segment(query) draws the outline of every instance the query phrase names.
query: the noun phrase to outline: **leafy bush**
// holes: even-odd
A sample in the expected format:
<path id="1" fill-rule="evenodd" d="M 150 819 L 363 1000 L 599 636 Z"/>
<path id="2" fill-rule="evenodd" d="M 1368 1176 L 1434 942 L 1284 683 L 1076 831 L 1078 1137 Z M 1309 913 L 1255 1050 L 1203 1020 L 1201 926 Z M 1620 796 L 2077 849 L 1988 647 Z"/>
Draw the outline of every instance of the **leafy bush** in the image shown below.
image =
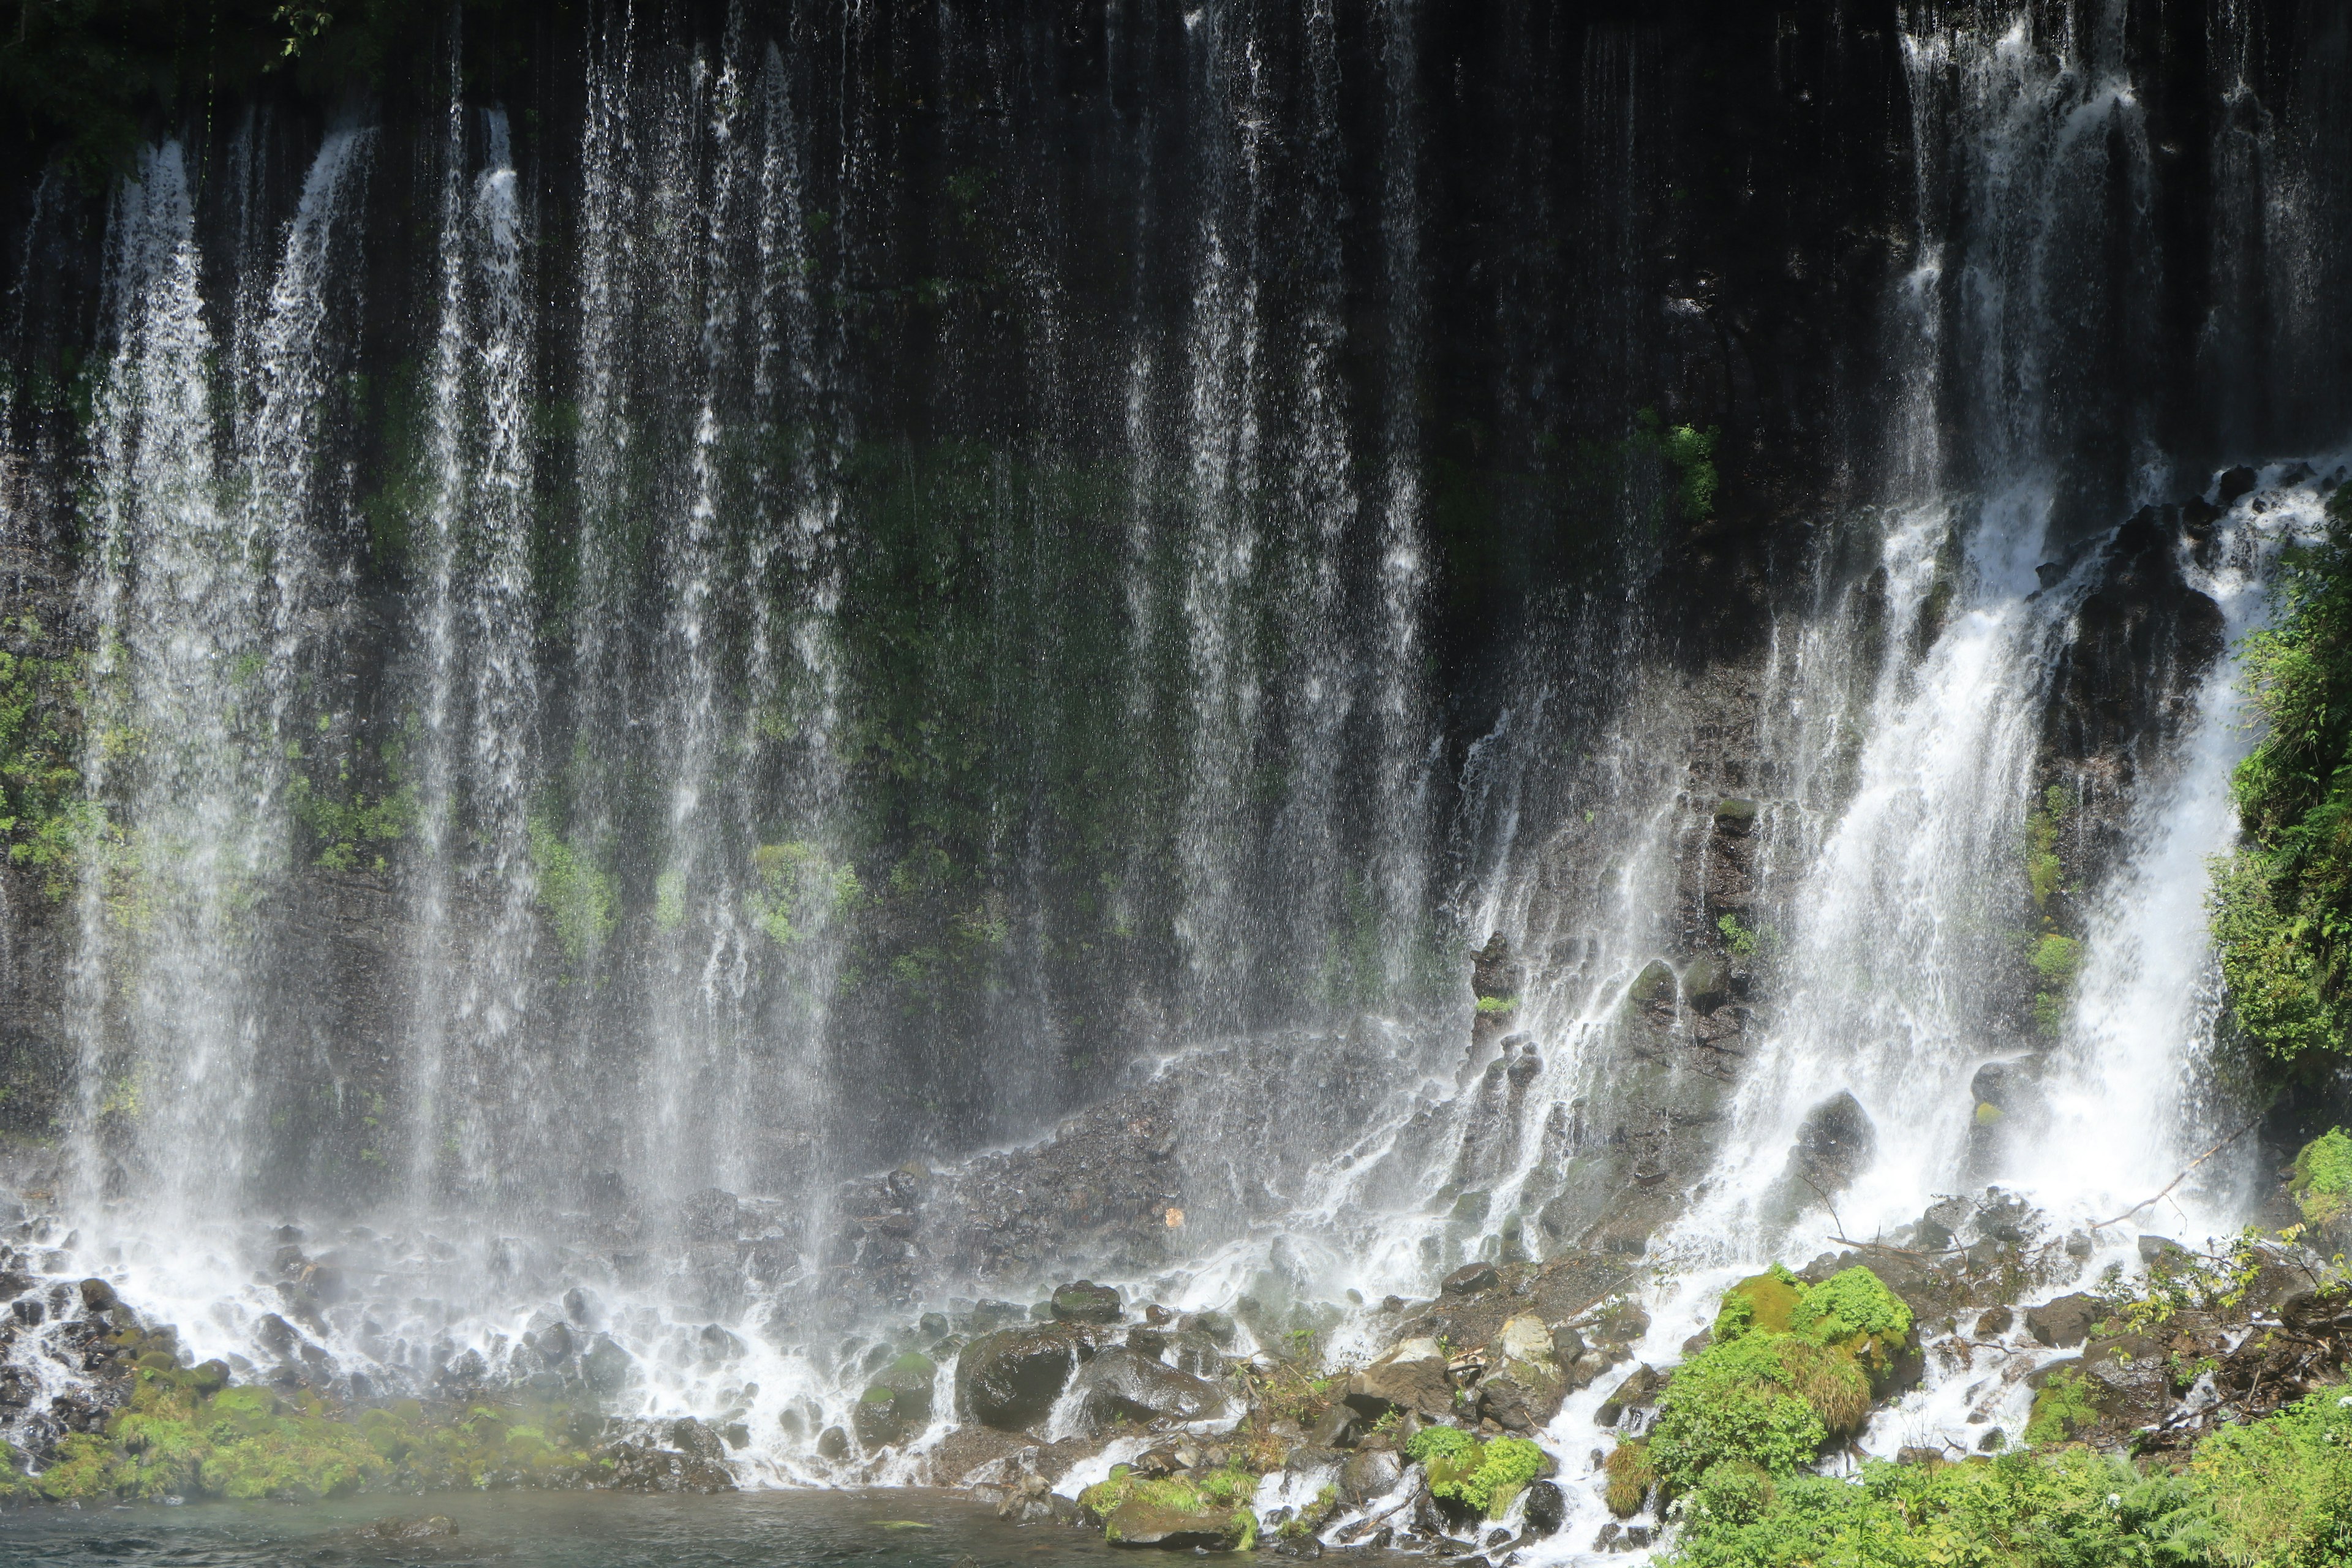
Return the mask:
<path id="1" fill-rule="evenodd" d="M 1836 1344 L 1861 1338 L 1898 1342 L 1907 1338 L 1913 1327 L 1913 1313 L 1869 1268 L 1855 1265 L 1805 1290 L 1789 1319 L 1790 1330 L 1823 1344 Z"/>
<path id="2" fill-rule="evenodd" d="M 1667 1561 L 1680 1568 L 2199 1568 L 2230 1560 L 2213 1556 L 2214 1517 L 2196 1489 L 2171 1479 L 2144 1479 L 2124 1460 L 2100 1458 L 2078 1448 L 2050 1458 L 2021 1454 L 1931 1468 L 1871 1462 L 1855 1480 L 1807 1475 L 1774 1480 L 1768 1491 L 1751 1478 L 1710 1476 L 1685 1514 L 1682 1532 Z"/>
<path id="3" fill-rule="evenodd" d="M 2025 1436 L 2030 1444 L 2056 1444 L 2065 1442 L 2097 1421 L 2099 1413 L 2084 1378 L 2074 1371 L 2063 1371 L 2053 1375 L 2036 1394 Z"/>
<path id="4" fill-rule="evenodd" d="M 1475 1452 L 1478 1445 L 1470 1435 L 1455 1427 L 1434 1425 L 1422 1428 L 1406 1444 L 1406 1456 L 1414 1460 L 1425 1463 L 1437 1458 L 1457 1460 Z"/>
<path id="5" fill-rule="evenodd" d="M 2352 1561 L 2352 1386 L 2324 1387 L 2265 1420 L 2219 1430 L 2200 1445 L 2189 1473 L 2218 1519 L 2223 1547 L 2218 1561 L 2272 1568 L 2332 1568 Z"/>
<path id="6" fill-rule="evenodd" d="M 1789 1388 L 1780 1350 L 1781 1336 L 1752 1332 L 1705 1351 L 1678 1371 L 1659 1401 L 1659 1417 L 1650 1435 L 1649 1458 L 1669 1492 L 1687 1491 L 1712 1466 L 1724 1461 L 1747 1462 L 1773 1476 L 1791 1475 L 1812 1460 L 1829 1436 L 1828 1426 L 1815 1410 Z"/>
<path id="7" fill-rule="evenodd" d="M 2283 1065 L 2345 1051 L 2347 1040 L 2346 973 L 2352 952 L 2352 560 L 2344 531 L 2352 522 L 2352 486 L 2330 501 L 2331 534 L 2326 545 L 2291 554 L 2281 572 L 2278 619 L 2243 644 L 2248 693 L 2266 733 L 2239 767 L 2231 784 L 2249 843 L 2214 864 L 2210 909 L 2231 1013 L 2245 1038 Z"/>

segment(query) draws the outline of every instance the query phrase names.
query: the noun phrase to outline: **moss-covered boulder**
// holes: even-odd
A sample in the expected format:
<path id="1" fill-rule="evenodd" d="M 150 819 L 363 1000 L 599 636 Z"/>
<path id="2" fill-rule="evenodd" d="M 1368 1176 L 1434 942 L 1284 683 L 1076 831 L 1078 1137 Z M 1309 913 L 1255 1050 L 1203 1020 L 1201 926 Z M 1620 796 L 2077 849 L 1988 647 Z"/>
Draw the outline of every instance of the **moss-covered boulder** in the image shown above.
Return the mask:
<path id="1" fill-rule="evenodd" d="M 1645 1458 L 1669 1495 L 1690 1492 L 1721 1465 L 1726 1494 L 1747 1495 L 1748 1471 L 1769 1478 L 1791 1476 L 1810 1463 L 1831 1438 L 1853 1436 L 1867 1419 L 1873 1400 L 1893 1384 L 1916 1352 L 1911 1311 L 1869 1268 L 1855 1266 L 1811 1286 L 1778 1266 L 1728 1289 L 1712 1330 L 1710 1344 L 1677 1371 L 1660 1400 Z"/>
<path id="2" fill-rule="evenodd" d="M 1527 1484 L 1554 1472 L 1555 1465 L 1535 1443 L 1522 1438 L 1504 1437 L 1482 1443 L 1464 1430 L 1434 1425 L 1416 1434 L 1407 1444 L 1407 1455 L 1423 1465 L 1430 1493 L 1443 1510 L 1459 1519 L 1499 1519 Z"/>
<path id="3" fill-rule="evenodd" d="M 1106 1541 L 1114 1545 L 1214 1551 L 1247 1550 L 1256 1542 L 1257 1521 L 1249 1504 L 1256 1487 L 1256 1477 L 1239 1467 L 1144 1479 L 1124 1465 L 1115 1467 L 1109 1479 L 1084 1490 L 1077 1500 L 1083 1517 L 1103 1529 Z"/>
<path id="4" fill-rule="evenodd" d="M 1058 1287 L 1050 1298 L 1052 1316 L 1055 1321 L 1098 1324 L 1117 1323 L 1124 1314 L 1119 1292 L 1113 1288 L 1081 1280 Z"/>
<path id="5" fill-rule="evenodd" d="M 937 1364 L 927 1355 L 911 1352 L 900 1355 L 887 1365 L 863 1393 L 853 1415 L 859 1443 L 870 1449 L 896 1444 L 923 1430 L 932 1416 Z"/>

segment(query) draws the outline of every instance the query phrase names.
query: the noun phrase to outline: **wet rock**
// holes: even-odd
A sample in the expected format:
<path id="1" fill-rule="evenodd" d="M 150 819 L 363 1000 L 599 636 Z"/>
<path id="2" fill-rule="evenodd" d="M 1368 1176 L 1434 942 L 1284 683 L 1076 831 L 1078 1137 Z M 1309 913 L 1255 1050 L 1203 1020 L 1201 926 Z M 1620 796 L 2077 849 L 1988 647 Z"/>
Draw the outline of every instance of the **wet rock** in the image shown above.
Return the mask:
<path id="1" fill-rule="evenodd" d="M 1567 1390 L 1564 1373 L 1553 1351 L 1551 1331 L 1532 1314 L 1519 1314 L 1507 1321 L 1490 1346 L 1490 1368 L 1478 1384 L 1480 1415 L 1508 1431 L 1524 1434 L 1542 1427 L 1556 1414 Z"/>
<path id="2" fill-rule="evenodd" d="M 2143 1236 L 2137 1238 L 2137 1250 L 2144 1266 L 2153 1267 L 2168 1264 L 2176 1258 L 2185 1260 L 2188 1256 L 2187 1251 L 2179 1243 L 2168 1238 L 2156 1236 Z"/>
<path id="3" fill-rule="evenodd" d="M 1500 1282 L 1497 1271 L 1493 1263 L 1473 1262 L 1449 1274 L 1443 1282 L 1442 1289 L 1446 1295 L 1462 1296 L 1474 1295 L 1495 1288 Z"/>
<path id="4" fill-rule="evenodd" d="M 2083 1344 L 2093 1328 L 2106 1316 L 2107 1309 L 2097 1298 L 2079 1292 L 2063 1296 L 2044 1305 L 2029 1309 L 2025 1315 L 2026 1331 L 2040 1343 L 2053 1348 L 2070 1348 Z"/>
<path id="5" fill-rule="evenodd" d="M 1720 961 L 1710 956 L 1702 956 L 1692 961 L 1685 969 L 1681 977 L 1682 989 L 1685 999 L 1693 1007 L 1703 1013 L 1712 1012 L 1728 997 L 1731 978 L 1728 967 Z"/>
<path id="6" fill-rule="evenodd" d="M 1733 836 L 1745 836 L 1751 831 L 1759 815 L 1759 804 L 1750 798 L 1727 797 L 1718 802 L 1714 814 L 1715 824 L 1718 830 Z"/>
<path id="7" fill-rule="evenodd" d="M 2254 490 L 2258 482 L 2257 472 L 2251 467 L 2238 466 L 2225 470 L 2219 476 L 2216 492 L 2218 504 L 2225 509 Z"/>
<path id="8" fill-rule="evenodd" d="M 1656 1009 L 1671 1008 L 1675 996 L 1677 982 L 1674 970 L 1663 960 L 1653 960 L 1637 975 L 1628 994 L 1629 1002 L 1639 1007 Z"/>
<path id="9" fill-rule="evenodd" d="M 719 1241 L 735 1239 L 741 1226 L 740 1204 L 734 1194 L 714 1187 L 696 1191 L 680 1204 L 677 1220 L 680 1234 L 691 1241 Z"/>
<path id="10" fill-rule="evenodd" d="M 612 1462 L 606 1473 L 606 1483 L 615 1490 L 661 1494 L 710 1495 L 736 1490 L 733 1477 L 719 1456 L 686 1452 L 640 1442 L 620 1442 L 603 1448 L 600 1457 Z M 709 1441 L 714 1450 L 719 1446 L 714 1435 Z"/>
<path id="11" fill-rule="evenodd" d="M 1514 996 L 1517 994 L 1521 982 L 1521 967 L 1512 960 L 1507 941 L 1501 933 L 1496 933 L 1473 958 L 1472 984 L 1474 994 L 1481 998 Z"/>
<path id="12" fill-rule="evenodd" d="M 1875 1126 L 1852 1092 L 1842 1092 L 1814 1106 L 1801 1123 L 1789 1170 L 1802 1192 L 1837 1193 L 1851 1184 L 1868 1163 L 1875 1149 Z"/>
<path id="13" fill-rule="evenodd" d="M 1100 1324 L 1117 1323 L 1124 1314 L 1121 1300 L 1116 1289 L 1082 1280 L 1058 1287 L 1051 1298 L 1052 1315 L 1055 1321 Z"/>
<path id="14" fill-rule="evenodd" d="M 1230 1401 L 1217 1386 L 1126 1349 L 1101 1352 L 1077 1373 L 1073 1387 L 1081 1401 L 1082 1420 L 1095 1432 L 1119 1420 L 1146 1426 L 1160 1422 L 1190 1422 L 1219 1419 L 1229 1414 Z"/>
<path id="15" fill-rule="evenodd" d="M 1343 1401 L 1335 1404 L 1318 1421 L 1309 1435 L 1309 1442 L 1316 1447 L 1337 1449 L 1350 1447 L 1364 1426 L 1362 1415 Z"/>
<path id="16" fill-rule="evenodd" d="M 846 1458 L 850 1450 L 849 1435 L 839 1426 L 826 1426 L 817 1438 L 816 1450 L 826 1460 L 838 1461 Z"/>
<path id="17" fill-rule="evenodd" d="M 2004 1305 L 1988 1309 L 1979 1314 L 1977 1320 L 1974 1332 L 1979 1338 L 1993 1338 L 2008 1333 L 2013 1326 L 2015 1316 L 2011 1307 Z"/>
<path id="18" fill-rule="evenodd" d="M 1384 1449 L 1363 1449 L 1350 1455 L 1342 1467 L 1339 1484 L 1342 1501 L 1350 1508 L 1358 1508 L 1393 1490 L 1402 1479 L 1404 1462 L 1395 1451 Z"/>
<path id="19" fill-rule="evenodd" d="M 591 1388 L 602 1393 L 615 1393 L 626 1384 L 633 1364 L 633 1357 L 607 1335 L 598 1333 L 591 1342 L 588 1349 L 580 1360 L 582 1375 Z"/>
<path id="20" fill-rule="evenodd" d="M 961 1415 L 1001 1429 L 1018 1430 L 1045 1416 L 1084 1360 L 1092 1358 L 1096 1344 L 1087 1330 L 1066 1322 L 1001 1330 L 974 1340 L 959 1359 L 956 1374 L 957 1406 Z"/>
<path id="21" fill-rule="evenodd" d="M 2279 1303 L 2277 1310 L 2284 1325 L 2292 1331 L 2308 1335 L 2322 1336 L 2352 1330 L 2352 1292 L 2339 1289 L 2322 1291 L 2303 1290 L 2290 1295 Z"/>
<path id="22" fill-rule="evenodd" d="M 1418 1337 L 1407 1339 L 1350 1379 L 1346 1403 L 1375 1418 L 1391 1408 L 1412 1412 L 1425 1418 L 1443 1418 L 1452 1415 L 1454 1388 L 1448 1375 L 1445 1354 L 1433 1338 Z"/>
<path id="23" fill-rule="evenodd" d="M 1567 1515 L 1566 1498 L 1556 1481 L 1540 1479 L 1529 1483 L 1526 1490 L 1524 1521 L 1526 1534 L 1531 1538 L 1544 1538 L 1556 1534 L 1565 1522 Z"/>
<path id="24" fill-rule="evenodd" d="M 937 1366 L 928 1356 L 909 1352 L 890 1362 L 863 1393 L 852 1415 L 860 1445 L 871 1449 L 895 1444 L 920 1432 L 931 1419 Z"/>
<path id="25" fill-rule="evenodd" d="M 375 1547 L 386 1544 L 408 1544 L 453 1539 L 459 1534 L 458 1527 L 446 1516 L 430 1515 L 420 1518 L 390 1518 L 377 1521 L 351 1532 L 350 1538 L 363 1547 Z"/>
<path id="26" fill-rule="evenodd" d="M 83 1306 L 89 1312 L 97 1313 L 108 1311 L 119 1305 L 119 1300 L 112 1287 L 104 1279 L 90 1278 L 80 1281 L 78 1288 Z"/>
<path id="27" fill-rule="evenodd" d="M 1595 1424 L 1607 1428 L 1618 1426 L 1627 1412 L 1647 1408 L 1655 1403 L 1655 1398 L 1664 1381 L 1656 1370 L 1645 1363 L 1637 1366 L 1604 1400 L 1595 1412 Z"/>
<path id="28" fill-rule="evenodd" d="M 1111 1511 L 1105 1521 L 1105 1541 L 1118 1546 L 1212 1551 L 1230 1549 L 1241 1540 L 1246 1527 L 1241 1510 L 1223 1508 L 1183 1510 L 1130 1498 Z"/>

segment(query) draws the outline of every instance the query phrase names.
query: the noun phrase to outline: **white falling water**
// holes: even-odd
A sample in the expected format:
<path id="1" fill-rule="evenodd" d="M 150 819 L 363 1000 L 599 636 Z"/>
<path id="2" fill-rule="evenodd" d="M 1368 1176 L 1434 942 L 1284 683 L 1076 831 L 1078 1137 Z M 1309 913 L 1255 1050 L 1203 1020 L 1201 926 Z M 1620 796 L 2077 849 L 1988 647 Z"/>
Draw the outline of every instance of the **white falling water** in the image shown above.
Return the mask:
<path id="1" fill-rule="evenodd" d="M 530 546 L 531 459 L 527 426 L 530 324 L 522 266 L 524 239 L 504 112 L 482 112 L 480 172 L 467 175 L 468 112 L 453 98 L 449 112 L 441 218 L 441 311 L 430 375 L 427 446 L 433 491 L 417 550 L 423 562 L 419 889 L 410 1090 L 412 1190 L 421 1198 L 444 1183 L 469 1189 L 560 1132 L 530 1058 L 505 1047 L 528 1012 L 535 921 L 530 810 L 533 783 L 530 730 L 537 694 L 531 636 Z"/>

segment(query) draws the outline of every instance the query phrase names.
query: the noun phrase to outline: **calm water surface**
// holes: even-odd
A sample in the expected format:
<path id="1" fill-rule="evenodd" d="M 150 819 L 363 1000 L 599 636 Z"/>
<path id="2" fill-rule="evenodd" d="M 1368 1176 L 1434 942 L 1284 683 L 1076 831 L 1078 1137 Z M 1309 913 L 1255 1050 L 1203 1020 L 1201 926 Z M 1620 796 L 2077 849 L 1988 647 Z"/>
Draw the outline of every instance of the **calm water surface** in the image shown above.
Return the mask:
<path id="1" fill-rule="evenodd" d="M 1110 1549 L 1093 1532 L 1055 1525 L 1011 1526 L 969 1499 L 944 1492 L 897 1489 L 865 1493 L 799 1491 L 677 1499 L 589 1494 L 499 1493 L 363 1499 L 314 1505 L 214 1503 L 72 1510 L 32 1509 L 0 1516 L 0 1564 L 121 1568 L 258 1568 L 281 1564 L 425 1565 L 433 1568 L 1139 1568 L 1139 1554 Z M 409 1542 L 380 1540 L 370 1528 L 385 1520 L 415 1520 L 437 1513 L 456 1523 L 457 1534 Z M 1403 1563 L 1390 1554 L 1350 1555 L 1350 1563 Z"/>

